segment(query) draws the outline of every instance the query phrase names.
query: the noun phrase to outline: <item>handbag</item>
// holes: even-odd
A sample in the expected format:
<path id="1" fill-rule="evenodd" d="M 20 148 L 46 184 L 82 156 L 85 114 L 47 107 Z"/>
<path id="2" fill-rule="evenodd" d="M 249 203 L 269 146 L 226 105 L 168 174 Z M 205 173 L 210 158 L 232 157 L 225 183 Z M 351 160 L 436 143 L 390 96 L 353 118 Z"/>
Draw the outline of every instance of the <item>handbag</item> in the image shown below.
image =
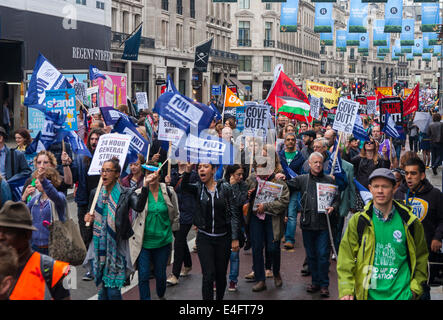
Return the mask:
<path id="1" fill-rule="evenodd" d="M 56 211 L 54 203 L 50 199 L 51 208 L 52 222 L 49 228 L 49 242 L 48 246 L 49 252 L 49 256 L 56 260 L 67 262 L 73 266 L 77 266 L 82 264 L 86 256 L 87 251 L 84 243 L 82 239 L 78 225 L 74 222 L 69 213 L 68 205 L 66 202 L 66 221 L 64 222 L 60 220 Z"/>

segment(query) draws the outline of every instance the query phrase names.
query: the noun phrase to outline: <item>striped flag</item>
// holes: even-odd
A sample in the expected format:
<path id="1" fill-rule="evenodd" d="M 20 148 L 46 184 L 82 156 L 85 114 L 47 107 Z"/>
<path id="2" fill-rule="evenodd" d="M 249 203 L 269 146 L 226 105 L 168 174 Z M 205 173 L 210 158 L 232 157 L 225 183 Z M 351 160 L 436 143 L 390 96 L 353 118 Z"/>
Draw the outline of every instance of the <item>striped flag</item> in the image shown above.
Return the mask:
<path id="1" fill-rule="evenodd" d="M 386 121 L 382 131 L 388 136 L 394 138 L 401 138 L 400 134 L 399 133 L 396 128 L 396 126 L 390 114 L 388 113 L 386 113 Z"/>
<path id="2" fill-rule="evenodd" d="M 365 204 L 365 205 L 373 198 L 372 195 L 368 189 L 367 189 L 354 178 L 354 182 L 358 191 L 359 191 L 360 195 L 363 200 Z"/>
<path id="3" fill-rule="evenodd" d="M 309 124 L 312 120 L 312 116 L 310 114 L 310 107 L 309 103 L 303 101 L 296 98 L 290 97 L 277 97 L 277 112 L 286 116 L 291 119 L 296 119 L 302 121 L 308 121 Z"/>

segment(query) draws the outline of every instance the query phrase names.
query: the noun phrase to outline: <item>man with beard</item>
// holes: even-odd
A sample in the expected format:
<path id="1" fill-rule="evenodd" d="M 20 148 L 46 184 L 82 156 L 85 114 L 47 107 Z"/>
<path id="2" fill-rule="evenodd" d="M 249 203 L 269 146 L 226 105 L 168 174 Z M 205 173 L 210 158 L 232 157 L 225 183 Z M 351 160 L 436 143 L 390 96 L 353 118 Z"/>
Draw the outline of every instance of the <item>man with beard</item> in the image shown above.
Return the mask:
<path id="1" fill-rule="evenodd" d="M 305 160 L 307 160 L 308 159 L 310 154 L 314 151 L 313 149 L 314 141 L 316 138 L 316 133 L 312 130 L 307 130 L 309 131 L 305 131 L 302 135 L 303 142 L 305 146 L 301 151 L 302 154 Z"/>
<path id="2" fill-rule="evenodd" d="M 92 239 L 92 227 L 86 227 L 84 219 L 85 214 L 87 214 L 89 205 L 89 196 L 91 191 L 98 186 L 100 175 L 89 176 L 88 173 L 92 159 L 86 156 L 80 157 L 80 156 L 76 158 L 78 171 L 78 185 L 76 190 L 74 199 L 77 204 L 78 221 L 81 235 L 87 249 Z M 104 129 L 94 129 L 88 134 L 87 147 L 92 155 L 93 155 L 96 149 L 100 136 L 105 134 Z M 90 268 L 83 278 L 86 282 L 94 279 Z"/>

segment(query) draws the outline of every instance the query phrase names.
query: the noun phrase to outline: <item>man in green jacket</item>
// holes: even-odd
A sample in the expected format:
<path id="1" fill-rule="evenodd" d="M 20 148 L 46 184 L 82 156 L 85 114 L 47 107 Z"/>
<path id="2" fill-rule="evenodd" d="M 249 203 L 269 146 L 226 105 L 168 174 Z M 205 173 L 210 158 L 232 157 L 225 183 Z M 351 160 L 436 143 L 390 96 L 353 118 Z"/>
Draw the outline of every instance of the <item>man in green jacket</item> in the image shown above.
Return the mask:
<path id="1" fill-rule="evenodd" d="M 373 198 L 366 206 L 363 211 L 356 214 L 352 217 L 340 245 L 337 267 L 339 294 L 340 300 L 405 300 L 418 299 L 424 291 L 422 285 L 426 282 L 428 274 L 427 266 L 428 252 L 422 224 L 413 213 L 411 207 L 393 200 L 395 182 L 395 177 L 389 169 L 381 168 L 376 170 L 369 176 L 369 188 Z"/>

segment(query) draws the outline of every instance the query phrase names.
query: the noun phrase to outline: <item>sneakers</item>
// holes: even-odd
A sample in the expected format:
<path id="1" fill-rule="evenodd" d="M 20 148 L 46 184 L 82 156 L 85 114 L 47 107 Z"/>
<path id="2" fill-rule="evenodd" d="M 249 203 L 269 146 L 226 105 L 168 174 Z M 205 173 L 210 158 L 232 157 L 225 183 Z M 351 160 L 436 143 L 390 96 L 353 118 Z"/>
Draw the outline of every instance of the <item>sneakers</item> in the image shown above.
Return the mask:
<path id="1" fill-rule="evenodd" d="M 274 276 L 274 282 L 276 287 L 278 288 L 282 287 L 282 279 L 280 274 L 276 275 L 278 276 Z"/>
<path id="2" fill-rule="evenodd" d="M 267 278 L 273 278 L 273 274 L 272 270 L 267 269 L 265 272 L 266 279 Z"/>
<path id="3" fill-rule="evenodd" d="M 238 289 L 238 284 L 235 282 L 231 280 L 229 284 L 228 291 L 231 292 L 236 292 Z"/>
<path id="4" fill-rule="evenodd" d="M 255 274 L 253 270 L 252 272 L 246 275 L 245 278 L 248 282 L 256 281 L 255 280 Z"/>
<path id="5" fill-rule="evenodd" d="M 90 281 L 94 280 L 94 277 L 91 272 L 87 272 L 83 277 L 82 280 L 85 281 Z"/>
<path id="6" fill-rule="evenodd" d="M 170 286 L 176 285 L 180 282 L 179 281 L 172 273 L 167 279 L 167 284 L 172 285 Z"/>
<path id="7" fill-rule="evenodd" d="M 436 167 L 432 167 L 432 171 L 434 175 L 437 175 L 437 168 Z"/>
<path id="8" fill-rule="evenodd" d="M 330 295 L 329 292 L 328 287 L 323 287 L 321 288 L 320 289 L 320 296 L 324 298 L 330 297 L 328 296 Z"/>
<path id="9" fill-rule="evenodd" d="M 180 275 L 180 277 L 184 277 L 188 276 L 190 272 L 192 269 L 192 267 L 184 267 L 181 272 Z"/>
<path id="10" fill-rule="evenodd" d="M 266 281 L 258 281 L 257 284 L 256 284 L 252 287 L 252 291 L 254 292 L 258 292 L 263 291 L 267 289 L 265 282 Z"/>
<path id="11" fill-rule="evenodd" d="M 288 241 L 284 244 L 284 248 L 290 250 L 290 249 L 294 249 L 294 244 Z"/>

